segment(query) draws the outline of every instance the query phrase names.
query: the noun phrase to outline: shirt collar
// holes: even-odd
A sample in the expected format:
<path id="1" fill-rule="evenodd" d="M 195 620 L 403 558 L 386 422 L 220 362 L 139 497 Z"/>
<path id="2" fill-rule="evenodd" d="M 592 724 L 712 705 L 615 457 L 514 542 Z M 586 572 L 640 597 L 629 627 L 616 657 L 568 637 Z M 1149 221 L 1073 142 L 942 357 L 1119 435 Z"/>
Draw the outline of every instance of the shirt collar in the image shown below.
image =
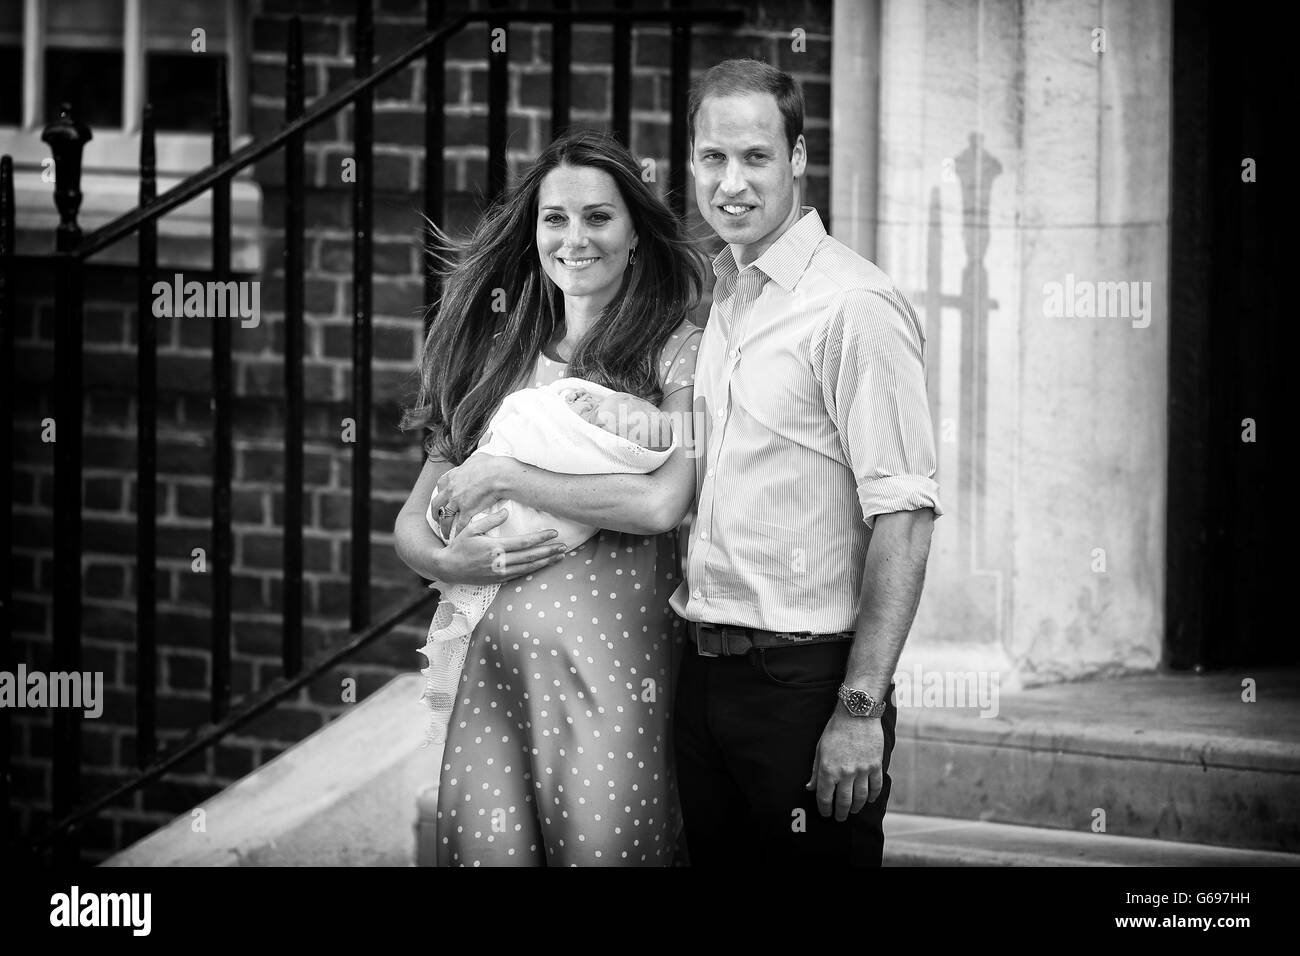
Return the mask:
<path id="1" fill-rule="evenodd" d="M 813 206 L 801 206 L 801 217 L 751 264 L 788 292 L 792 292 L 806 269 L 816 248 L 827 235 L 819 215 Z M 713 271 L 719 280 L 739 275 L 740 270 L 730 246 L 725 246 L 713 260 Z"/>

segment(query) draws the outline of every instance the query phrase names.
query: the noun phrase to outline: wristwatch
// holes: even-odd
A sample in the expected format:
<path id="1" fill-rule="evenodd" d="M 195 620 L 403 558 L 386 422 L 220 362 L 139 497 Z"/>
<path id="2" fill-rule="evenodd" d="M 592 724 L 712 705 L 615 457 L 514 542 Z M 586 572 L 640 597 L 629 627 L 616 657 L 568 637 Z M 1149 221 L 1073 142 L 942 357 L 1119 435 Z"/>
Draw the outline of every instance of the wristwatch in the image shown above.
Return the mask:
<path id="1" fill-rule="evenodd" d="M 887 700 L 879 700 L 861 690 L 851 688 L 846 684 L 841 684 L 838 691 L 838 697 L 850 714 L 855 717 L 872 718 L 881 718 L 885 712 L 887 704 Z"/>

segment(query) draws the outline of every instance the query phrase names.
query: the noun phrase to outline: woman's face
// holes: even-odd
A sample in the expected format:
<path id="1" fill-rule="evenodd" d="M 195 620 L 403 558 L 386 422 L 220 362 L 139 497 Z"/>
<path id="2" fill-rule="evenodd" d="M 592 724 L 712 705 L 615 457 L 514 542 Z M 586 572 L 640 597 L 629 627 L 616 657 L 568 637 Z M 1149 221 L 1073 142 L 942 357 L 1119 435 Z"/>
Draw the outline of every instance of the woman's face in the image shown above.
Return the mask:
<path id="1" fill-rule="evenodd" d="M 611 175 L 597 168 L 560 166 L 545 176 L 539 190 L 536 242 L 542 266 L 547 276 L 568 296 L 594 298 L 596 306 L 602 306 L 612 299 L 619 289 L 630 253 L 638 241 L 629 211 Z"/>

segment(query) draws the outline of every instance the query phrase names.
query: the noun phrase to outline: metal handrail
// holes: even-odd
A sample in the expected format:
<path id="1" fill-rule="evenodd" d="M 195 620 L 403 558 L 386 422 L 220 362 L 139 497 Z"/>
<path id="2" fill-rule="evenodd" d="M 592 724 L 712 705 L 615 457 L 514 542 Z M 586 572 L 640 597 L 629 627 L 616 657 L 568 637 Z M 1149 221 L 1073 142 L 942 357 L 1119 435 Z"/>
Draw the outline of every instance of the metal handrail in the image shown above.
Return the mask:
<path id="1" fill-rule="evenodd" d="M 613 0 L 615 9 L 572 11 L 561 1 L 553 11 L 508 11 L 496 0 L 487 10 L 453 16 L 434 26 L 436 4 L 430 4 L 427 33 L 375 69 L 371 69 L 371 14 L 368 0 L 359 3 L 355 77 L 303 108 L 301 97 L 301 36 L 297 18 L 291 21 L 285 122 L 280 130 L 261 141 L 249 143 L 232 154 L 229 150 L 224 76 L 219 76 L 219 103 L 215 122 L 213 163 L 160 195 L 154 195 L 153 128 L 146 108 L 142 139 L 140 205 L 83 237 L 74 222 L 81 197 L 74 185 L 55 193 L 61 216 L 57 251 L 48 257 L 62 276 L 56 286 L 56 313 L 78 317 L 81 307 L 80 271 L 89 257 L 137 231 L 141 237 L 139 302 L 143 303 L 148 289 L 145 280 L 154 270 L 157 219 L 210 189 L 214 198 L 214 275 L 229 278 L 229 191 L 231 179 L 242 170 L 279 149 L 301 153 L 304 131 L 351 104 L 362 110 L 374 88 L 424 54 L 430 63 L 440 58 L 440 43 L 467 24 L 480 21 L 495 25 L 533 22 L 556 24 L 557 49 L 568 49 L 568 24 L 592 21 L 613 26 L 618 50 L 626 55 L 633 22 L 671 22 L 674 33 L 672 115 L 685 115 L 685 85 L 689 80 L 688 47 L 690 24 L 703 21 L 731 24 L 743 22 L 743 11 L 733 8 L 690 8 L 684 0 L 672 0 L 666 10 L 632 11 L 627 0 Z M 138 697 L 138 735 L 137 751 L 143 766 L 136 776 L 83 806 L 73 807 L 74 797 L 60 805 L 59 765 L 56 758 L 54 811 L 62 814 L 43 834 L 20 844 L 30 853 L 53 843 L 57 852 L 63 840 L 99 811 L 157 779 L 179 763 L 221 741 L 225 736 L 266 712 L 317 677 L 346 660 L 434 601 L 438 591 L 426 587 L 388 608 L 378 622 L 360 626 L 368 617 L 367 604 L 354 602 L 350 640 L 304 667 L 301 660 L 301 611 L 286 603 L 285 674 L 227 711 L 229 691 L 229 623 L 213 632 L 226 631 L 221 658 L 213 645 L 213 712 L 211 721 L 153 760 L 153 684 Z M 62 536 L 65 557 L 80 552 L 78 485 L 81 472 L 80 454 L 68 454 L 56 467 L 56 501 L 75 500 L 78 506 L 70 511 L 71 533 Z M 356 538 L 357 527 L 368 527 L 368 481 L 359 447 L 354 450 L 354 553 L 354 580 L 368 581 L 368 560 L 362 560 L 370 537 Z M 67 181 L 75 184 L 79 178 L 80 149 L 91 132 L 68 117 L 61 127 L 45 134 L 59 158 L 61 145 L 74 173 Z M 75 636 L 67 646 L 58 644 L 59 633 L 79 634 L 79 606 L 74 591 L 66 596 L 72 612 L 60 624 L 58 593 L 55 602 L 56 662 L 70 665 L 79 661 L 80 640 Z M 79 321 L 68 323 L 66 335 L 56 336 L 56 374 L 75 376 L 83 349 Z M 369 254 L 370 211 L 366 195 L 354 196 L 356 283 L 360 283 Z M 629 56 L 615 65 L 615 126 L 630 127 Z M 301 452 L 301 422 L 291 413 L 289 457 L 285 485 L 301 480 L 300 465 L 295 471 L 292 454 L 295 447 Z M 490 191 L 492 199 L 505 186 L 504 109 L 491 119 L 499 128 L 499 168 L 494 172 L 497 188 Z M 74 720 L 61 723 L 56 713 L 55 736 L 78 753 L 80 734 Z M 369 323 L 369 288 L 354 289 L 354 317 L 366 331 Z M 567 83 L 552 89 L 558 110 L 552 124 L 567 125 L 569 104 Z M 286 341 L 286 380 L 292 394 L 302 395 L 300 371 L 294 374 L 292 341 Z M 151 673 L 152 624 L 141 638 L 142 658 L 137 684 Z M 64 395 L 62 408 L 76 427 L 74 436 L 60 448 L 80 446 L 79 418 L 69 403 L 80 398 Z M 213 354 L 229 372 L 229 340 L 217 326 Z M 11 238 L 0 237 L 0 250 L 10 264 L 39 257 L 14 255 Z M 152 412 L 140 423 L 141 449 L 152 449 Z M 440 148 L 438 157 L 426 157 L 426 171 L 439 170 L 430 188 L 441 197 Z M 685 152 L 684 129 L 675 128 L 672 137 L 675 156 Z M 292 528 L 286 515 L 286 552 L 301 536 L 301 527 Z M 153 380 L 151 372 L 142 338 L 140 381 Z M 229 515 L 218 501 L 214 506 L 218 526 L 229 528 Z M 673 163 L 673 194 L 682 191 L 685 175 Z M 11 165 L 6 157 L 1 176 L 8 194 L 12 188 Z M 229 447 L 228 430 L 223 439 L 221 414 L 217 414 L 217 446 Z M 222 399 L 220 371 L 217 376 L 217 411 L 230 403 L 228 394 Z M 286 555 L 286 591 L 290 582 L 290 565 L 301 571 L 301 554 L 292 563 Z M 369 378 L 354 378 L 354 392 L 367 392 Z M 366 420 L 369 415 L 368 401 L 359 397 L 357 406 Z M 354 351 L 354 361 L 369 365 L 369 353 Z M 292 288 L 286 288 L 286 316 L 295 311 L 289 304 Z M 289 221 L 285 232 L 302 237 L 301 221 L 296 232 Z M 153 494 L 141 483 L 142 505 Z M 150 593 L 141 589 L 136 601 L 148 603 Z M 364 115 L 359 121 L 357 135 L 365 135 Z M 426 123 L 432 123 L 432 106 L 426 104 Z M 0 288 L 6 297 L 13 293 L 7 281 Z M 214 469 L 214 489 L 223 468 Z M 498 73 L 504 70 L 504 61 L 493 64 Z M 13 211 L 11 195 L 4 208 Z M 361 192 L 368 193 L 372 186 L 368 181 Z M 13 313 L 6 300 L 4 315 Z M 301 302 L 295 308 L 301 323 Z M 70 786 L 77 787 L 73 769 Z M 286 264 L 286 277 L 295 270 Z M 71 796 L 66 778 L 63 790 Z M 229 473 L 223 486 L 228 494 Z M 441 89 L 432 79 L 430 89 Z M 146 534 L 152 526 L 140 524 Z M 62 587 L 74 586 L 69 578 Z M 296 271 L 301 282 L 301 263 Z"/>
<path id="2" fill-rule="evenodd" d="M 260 692 L 245 699 L 220 721 L 194 731 L 132 779 L 57 821 L 42 834 L 25 845 L 31 851 L 39 850 L 111 804 L 160 777 L 170 768 L 210 746 L 269 710 L 289 695 L 365 648 L 404 620 L 439 597 L 437 589 L 426 587 L 414 596 L 393 606 L 379 621 L 360 633 L 354 634 L 346 644 L 318 658 L 292 678 L 279 677 Z"/>
<path id="3" fill-rule="evenodd" d="M 230 177 L 284 145 L 293 136 L 352 103 L 358 96 L 375 87 L 468 23 L 505 18 L 512 22 L 602 22 L 621 23 L 670 21 L 683 15 L 683 10 L 639 11 L 612 8 L 604 10 L 562 12 L 554 11 L 488 11 L 456 15 L 432 32 L 426 34 L 401 53 L 394 56 L 364 78 L 355 78 L 318 99 L 304 112 L 266 140 L 247 144 L 222 162 L 187 178 L 160 195 L 153 202 L 125 214 L 86 235 L 71 255 L 84 259 L 129 235 L 146 220 L 156 219 L 194 198 L 221 180 Z M 742 22 L 744 13 L 736 8 L 689 9 L 690 18 L 729 24 Z"/>

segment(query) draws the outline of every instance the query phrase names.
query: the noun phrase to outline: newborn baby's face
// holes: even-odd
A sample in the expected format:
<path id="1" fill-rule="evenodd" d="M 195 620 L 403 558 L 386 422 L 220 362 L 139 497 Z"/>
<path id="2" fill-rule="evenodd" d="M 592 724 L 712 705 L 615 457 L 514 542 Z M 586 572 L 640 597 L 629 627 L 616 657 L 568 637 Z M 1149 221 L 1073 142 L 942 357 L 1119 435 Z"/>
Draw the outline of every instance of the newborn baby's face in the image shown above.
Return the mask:
<path id="1" fill-rule="evenodd" d="M 635 443 L 658 450 L 666 448 L 671 444 L 671 435 L 666 419 L 654 405 L 629 393 L 614 392 L 601 399 L 582 388 L 565 389 L 563 396 L 570 409 L 590 423 Z"/>

